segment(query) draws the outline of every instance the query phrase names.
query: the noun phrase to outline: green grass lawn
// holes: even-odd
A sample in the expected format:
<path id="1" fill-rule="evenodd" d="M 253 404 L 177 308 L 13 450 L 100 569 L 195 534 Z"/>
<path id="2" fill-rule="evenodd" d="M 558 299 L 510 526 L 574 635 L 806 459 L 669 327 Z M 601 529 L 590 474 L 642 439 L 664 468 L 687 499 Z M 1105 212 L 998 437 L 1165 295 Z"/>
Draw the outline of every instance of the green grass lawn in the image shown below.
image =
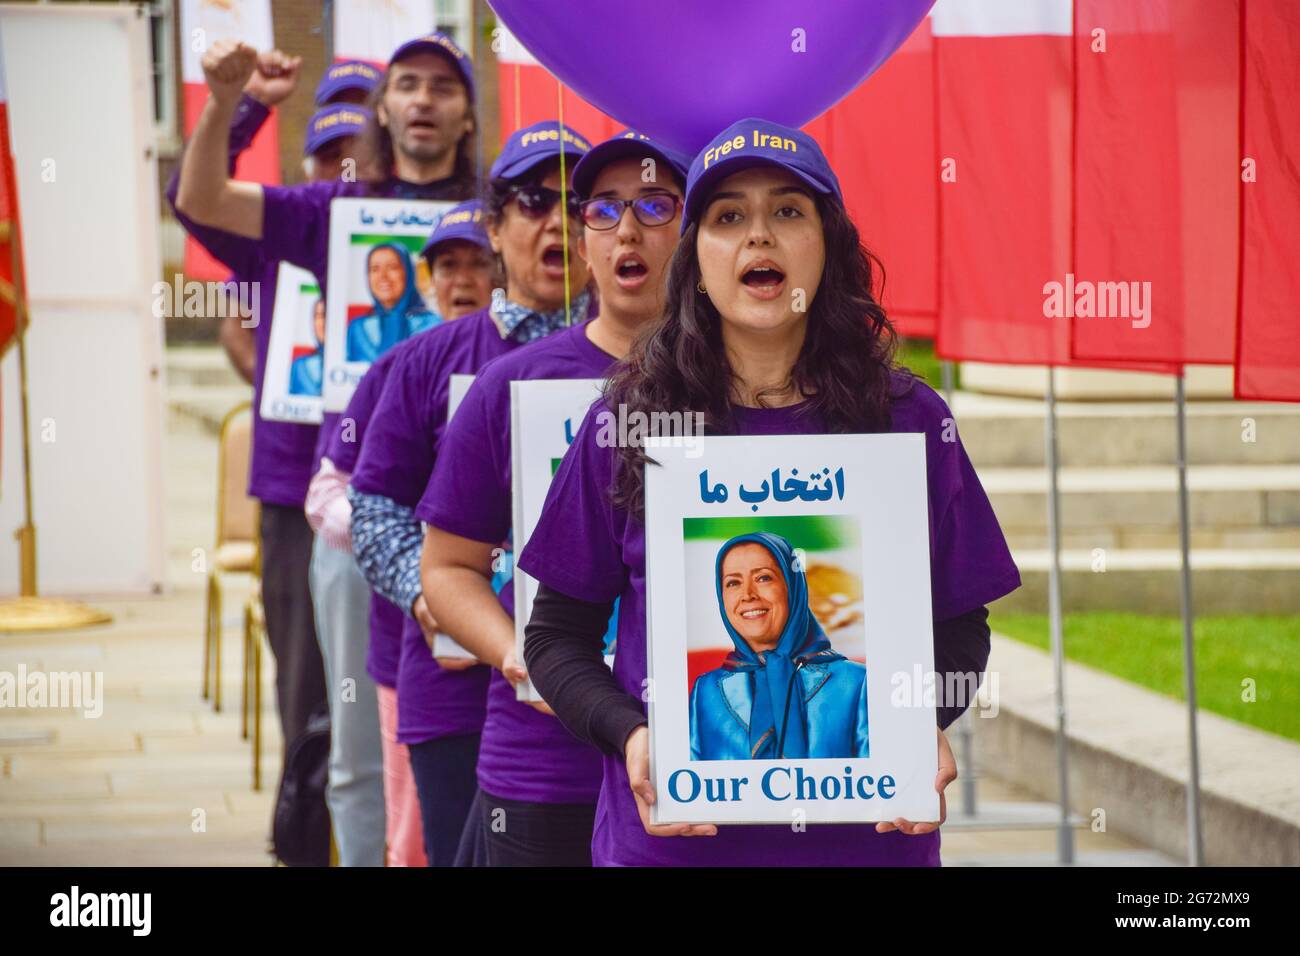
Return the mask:
<path id="1" fill-rule="evenodd" d="M 897 357 L 897 361 L 913 371 L 917 376 L 922 378 L 933 388 L 942 394 L 942 380 L 939 361 L 935 355 L 933 342 L 928 340 L 904 338 L 900 337 Z M 954 364 L 954 388 L 960 387 L 959 367 Z"/>
<path id="2" fill-rule="evenodd" d="M 1300 616 L 1267 616 L 1235 615 L 1199 617 L 1195 623 L 1195 660 L 1199 708 L 1296 740 L 1300 740 Z M 1104 612 L 1068 614 L 1063 621 L 1066 658 L 1107 672 L 1176 699 L 1185 701 L 1181 623 L 1177 617 Z M 1045 650 L 1050 646 L 1047 615 L 994 612 L 989 623 L 995 631 Z M 1243 680 L 1254 679 L 1254 702 L 1243 701 Z"/>

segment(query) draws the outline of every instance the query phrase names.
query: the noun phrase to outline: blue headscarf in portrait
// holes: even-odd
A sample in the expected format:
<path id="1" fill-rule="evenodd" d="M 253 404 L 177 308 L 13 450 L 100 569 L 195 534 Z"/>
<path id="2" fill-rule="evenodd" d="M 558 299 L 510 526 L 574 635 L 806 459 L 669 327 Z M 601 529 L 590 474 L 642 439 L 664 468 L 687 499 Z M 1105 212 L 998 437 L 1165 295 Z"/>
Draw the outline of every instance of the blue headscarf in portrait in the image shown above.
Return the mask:
<path id="1" fill-rule="evenodd" d="M 405 289 L 398 301 L 390 308 L 385 308 L 371 292 L 374 307 L 373 314 L 379 321 L 380 339 L 376 353 L 382 355 L 390 348 L 406 338 L 414 328 L 419 328 L 422 323 L 411 322 L 409 318 L 429 311 L 419 293 L 410 254 L 405 248 L 394 243 L 387 242 L 375 245 L 366 256 L 367 272 L 371 259 L 378 250 L 387 249 L 396 253 L 403 267 L 405 278 Z"/>
<path id="2" fill-rule="evenodd" d="M 754 759 L 784 757 L 793 759 L 806 758 L 808 749 L 807 710 L 801 684 L 796 691 L 797 671 L 807 662 L 828 663 L 844 657 L 832 649 L 830 642 L 810 608 L 806 577 L 789 542 L 781 536 L 764 531 L 734 536 L 718 551 L 715 567 L 716 591 L 724 625 L 734 644 L 734 650 L 723 662 L 723 669 L 749 674 L 753 682 L 753 703 L 749 727 L 750 756 Z M 722 566 L 725 555 L 736 545 L 750 542 L 760 544 L 772 554 L 783 575 L 787 589 L 788 617 L 776 649 L 756 653 L 729 622 L 723 596 Z"/>

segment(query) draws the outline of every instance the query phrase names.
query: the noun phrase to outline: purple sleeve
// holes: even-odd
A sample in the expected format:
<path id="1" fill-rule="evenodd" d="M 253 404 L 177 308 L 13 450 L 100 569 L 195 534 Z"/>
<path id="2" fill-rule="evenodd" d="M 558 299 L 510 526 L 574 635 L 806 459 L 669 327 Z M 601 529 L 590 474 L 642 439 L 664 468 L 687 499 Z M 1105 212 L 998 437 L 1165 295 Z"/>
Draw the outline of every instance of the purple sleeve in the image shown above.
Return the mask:
<path id="1" fill-rule="evenodd" d="M 616 449 L 598 446 L 596 437 L 599 427 L 595 417 L 606 408 L 600 400 L 588 412 L 552 483 L 538 523 L 516 564 L 540 582 L 572 598 L 592 603 L 613 601 L 622 593 L 629 573 L 622 559 L 621 537 L 616 529 L 627 520 L 626 515 L 617 515 L 609 497 Z"/>
<path id="2" fill-rule="evenodd" d="M 926 386 L 921 386 L 929 393 L 924 402 L 924 420 L 918 428 L 926 433 L 928 482 L 932 526 L 931 555 L 931 576 L 933 619 L 940 622 L 988 604 L 1020 587 L 1020 576 L 991 505 L 954 426 L 950 410 L 940 397 Z"/>
<path id="3" fill-rule="evenodd" d="M 376 404 L 362 442 L 351 484 L 359 493 L 385 496 L 408 508 L 414 508 L 424 490 L 435 461 L 435 431 L 438 424 L 437 394 L 443 397 L 441 416 L 445 419 L 447 390 L 445 384 L 430 396 L 429 383 L 437 381 L 432 374 L 437 364 L 423 351 L 408 350 L 391 370 Z"/>
<path id="4" fill-rule="evenodd" d="M 328 258 L 329 220 L 330 203 L 339 189 L 339 182 L 321 182 L 286 186 L 263 186 L 263 236 L 261 241 L 269 256 L 290 262 L 313 273 L 324 288 Z"/>
<path id="5" fill-rule="evenodd" d="M 356 388 L 338 423 L 338 427 L 333 429 L 324 453 L 339 470 L 350 473 L 355 470 L 361 446 L 369 423 L 387 378 L 386 372 L 390 363 L 375 362 L 367 371 Z"/>
<path id="6" fill-rule="evenodd" d="M 197 224 L 176 209 L 176 200 L 179 189 L 180 167 L 179 162 L 167 185 L 166 195 L 176 218 L 188 232 L 214 257 L 242 276 L 255 275 L 262 258 L 260 242 L 217 229 Z M 270 114 L 270 108 L 244 93 L 231 124 L 229 139 L 228 172 L 233 175 L 238 156 L 247 149 Z"/>
<path id="7" fill-rule="evenodd" d="M 504 540 L 512 525 L 509 382 L 502 378 L 478 376 L 472 384 L 444 433 L 435 467 L 416 510 L 418 518 L 447 532 L 472 540 L 496 544 Z"/>

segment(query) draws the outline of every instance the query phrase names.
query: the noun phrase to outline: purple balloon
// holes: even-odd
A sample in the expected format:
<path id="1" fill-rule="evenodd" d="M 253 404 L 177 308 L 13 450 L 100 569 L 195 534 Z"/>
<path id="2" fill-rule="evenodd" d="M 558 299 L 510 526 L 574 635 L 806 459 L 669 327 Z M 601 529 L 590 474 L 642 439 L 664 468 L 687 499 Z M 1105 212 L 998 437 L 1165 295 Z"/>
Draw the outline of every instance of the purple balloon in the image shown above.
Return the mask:
<path id="1" fill-rule="evenodd" d="M 505 25 L 546 68 L 583 98 L 623 124 L 693 156 L 714 135 L 736 120 L 752 116 L 799 128 L 833 105 L 873 72 L 908 38 L 935 0 L 658 0 L 654 3 L 631 3 L 615 0 L 489 0 Z"/>

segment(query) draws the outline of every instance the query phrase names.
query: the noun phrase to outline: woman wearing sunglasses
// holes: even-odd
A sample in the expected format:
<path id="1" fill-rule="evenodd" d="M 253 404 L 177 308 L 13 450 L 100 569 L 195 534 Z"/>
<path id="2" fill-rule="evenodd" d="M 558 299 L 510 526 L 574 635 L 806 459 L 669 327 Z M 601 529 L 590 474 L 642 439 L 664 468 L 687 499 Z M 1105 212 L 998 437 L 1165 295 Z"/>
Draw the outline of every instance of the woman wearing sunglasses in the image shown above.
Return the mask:
<path id="1" fill-rule="evenodd" d="M 630 413 L 697 411 L 713 434 L 815 434 L 888 431 L 924 433 L 926 443 L 936 672 L 947 687 L 946 673 L 982 673 L 989 653 L 986 604 L 1016 589 L 1020 578 L 984 491 L 952 426 L 949 410 L 933 390 L 893 364 L 894 333 L 876 297 L 877 275 L 843 203 L 838 182 L 815 141 L 802 132 L 751 118 L 722 131 L 693 161 L 687 186 L 681 244 L 670 267 L 664 317 L 637 345 L 586 418 L 551 485 L 542 517 L 520 556 L 519 566 L 540 581 L 524 648 L 531 679 L 567 726 L 605 752 L 603 781 L 592 847 L 597 865 L 939 865 L 939 821 L 846 825 L 775 826 L 651 825 L 648 811 L 655 798 L 649 774 L 646 690 L 644 468 L 651 467 L 641 447 L 601 447 L 599 414 L 625 405 Z M 965 708 L 947 705 L 938 709 L 939 793 L 957 774 L 943 731 Z M 603 623 L 615 598 L 621 602 L 614 673 L 601 660 Z"/>
<path id="2" fill-rule="evenodd" d="M 555 717 L 518 701 L 513 684 L 526 676 L 516 657 L 512 586 L 502 589 L 500 603 L 492 587 L 494 549 L 510 536 L 512 522 L 511 411 L 510 382 L 520 380 L 605 378 L 642 328 L 662 314 L 665 269 L 678 243 L 678 222 L 688 160 L 630 131 L 597 146 L 580 161 L 574 173 L 574 190 L 587 199 L 579 206 L 584 226 L 578 249 L 590 268 L 601 302 L 600 315 L 491 362 L 477 377 L 447 430 L 433 477 L 416 513 L 428 525 L 422 562 L 424 594 L 442 629 L 494 668 L 478 763 L 480 833 L 483 861 L 490 866 L 590 866 L 592 830 L 601 778 L 600 752 L 571 735 Z"/>
<path id="3" fill-rule="evenodd" d="M 348 494 L 353 505 L 352 536 L 358 562 L 374 589 L 406 614 L 397 674 L 398 741 L 408 746 L 423 818 L 426 849 L 431 866 L 452 866 L 476 788 L 475 772 L 490 670 L 472 659 L 435 660 L 429 651 L 437 626 L 420 591 L 421 524 L 414 513 L 440 452 L 447 421 L 450 377 L 458 373 L 475 374 L 488 360 L 585 318 L 592 298 L 586 288 L 589 272 L 576 252 L 577 207 L 567 210 L 559 204 L 562 160 L 567 176 L 589 148 L 587 139 L 555 122 L 541 122 L 512 134 L 490 172 L 487 218 L 488 236 L 505 269 L 506 289 L 488 307 L 413 338 L 391 370 L 364 438 Z"/>

